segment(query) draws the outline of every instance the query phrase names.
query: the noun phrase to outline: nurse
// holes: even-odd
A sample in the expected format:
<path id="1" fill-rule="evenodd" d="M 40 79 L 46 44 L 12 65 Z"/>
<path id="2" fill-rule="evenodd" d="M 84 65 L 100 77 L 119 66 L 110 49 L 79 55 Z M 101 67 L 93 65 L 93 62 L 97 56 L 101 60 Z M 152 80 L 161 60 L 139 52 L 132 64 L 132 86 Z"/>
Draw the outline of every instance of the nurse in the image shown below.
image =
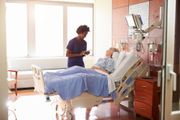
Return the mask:
<path id="1" fill-rule="evenodd" d="M 67 48 L 66 55 L 68 58 L 68 67 L 71 67 L 76 65 L 78 66 L 85 67 L 83 59 L 83 57 L 89 54 L 91 52 L 87 51 L 87 43 L 84 39 L 88 33 L 89 31 L 89 27 L 86 25 L 81 25 L 77 28 L 76 32 L 78 35 L 69 41 L 69 42 L 66 48 Z"/>

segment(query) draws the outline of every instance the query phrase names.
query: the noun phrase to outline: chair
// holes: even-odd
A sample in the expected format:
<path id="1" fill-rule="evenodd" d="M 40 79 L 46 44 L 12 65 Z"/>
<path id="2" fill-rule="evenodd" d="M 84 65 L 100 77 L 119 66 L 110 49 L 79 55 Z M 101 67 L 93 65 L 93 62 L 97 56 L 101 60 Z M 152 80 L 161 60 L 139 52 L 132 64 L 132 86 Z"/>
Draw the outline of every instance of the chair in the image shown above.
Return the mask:
<path id="1" fill-rule="evenodd" d="M 8 79 L 7 77 L 8 83 L 9 83 L 13 85 L 14 87 L 16 97 L 17 95 L 17 85 L 18 75 L 18 71 L 16 70 L 8 70 Z"/>

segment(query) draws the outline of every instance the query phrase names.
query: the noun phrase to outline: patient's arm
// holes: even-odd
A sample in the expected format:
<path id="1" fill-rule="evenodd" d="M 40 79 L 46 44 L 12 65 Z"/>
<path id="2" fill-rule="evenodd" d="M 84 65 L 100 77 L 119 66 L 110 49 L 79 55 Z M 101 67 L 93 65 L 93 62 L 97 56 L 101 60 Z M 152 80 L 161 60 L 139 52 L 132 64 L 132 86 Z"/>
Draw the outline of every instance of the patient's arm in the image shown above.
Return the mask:
<path id="1" fill-rule="evenodd" d="M 97 70 L 103 72 L 107 74 L 109 74 L 108 71 L 105 70 L 95 65 L 91 67 L 93 68 L 91 69 Z"/>

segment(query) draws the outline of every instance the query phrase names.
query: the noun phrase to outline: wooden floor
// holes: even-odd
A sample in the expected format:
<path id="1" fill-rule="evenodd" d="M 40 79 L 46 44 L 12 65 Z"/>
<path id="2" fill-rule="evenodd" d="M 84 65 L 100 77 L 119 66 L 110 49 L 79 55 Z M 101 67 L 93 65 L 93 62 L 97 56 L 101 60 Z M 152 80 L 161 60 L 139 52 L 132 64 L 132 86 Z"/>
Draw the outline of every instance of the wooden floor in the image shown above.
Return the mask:
<path id="1" fill-rule="evenodd" d="M 55 104 L 52 102 L 54 98 L 52 97 L 51 96 L 51 101 L 48 102 L 46 101 L 45 96 L 34 93 L 33 90 L 20 90 L 18 91 L 18 95 L 16 98 L 14 94 L 9 94 L 9 99 L 8 103 L 9 109 L 9 120 L 13 120 L 14 118 L 14 113 L 16 114 L 17 120 L 57 120 L 57 116 L 55 111 Z M 119 107 L 115 105 L 112 101 L 106 101 L 101 104 L 90 109 L 82 108 L 77 108 L 73 110 L 73 120 L 149 120 L 147 119 L 137 115 L 132 111 L 127 110 L 123 107 L 121 106 Z M 126 104 L 126 100 L 122 103 Z M 59 114 L 58 116 L 60 116 L 60 112 Z"/>

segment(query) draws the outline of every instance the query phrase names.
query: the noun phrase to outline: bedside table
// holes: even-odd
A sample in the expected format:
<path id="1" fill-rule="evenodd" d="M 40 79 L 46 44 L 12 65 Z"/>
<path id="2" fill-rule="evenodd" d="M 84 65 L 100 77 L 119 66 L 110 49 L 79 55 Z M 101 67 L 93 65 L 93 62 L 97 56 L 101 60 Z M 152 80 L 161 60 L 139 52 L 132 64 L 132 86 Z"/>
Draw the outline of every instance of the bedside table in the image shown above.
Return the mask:
<path id="1" fill-rule="evenodd" d="M 158 105 L 160 102 L 159 88 L 157 86 L 157 79 L 154 77 L 150 78 L 136 78 L 134 85 L 134 107 L 135 113 L 144 117 L 148 118 L 152 120 L 158 120 L 159 118 L 159 114 Z"/>

